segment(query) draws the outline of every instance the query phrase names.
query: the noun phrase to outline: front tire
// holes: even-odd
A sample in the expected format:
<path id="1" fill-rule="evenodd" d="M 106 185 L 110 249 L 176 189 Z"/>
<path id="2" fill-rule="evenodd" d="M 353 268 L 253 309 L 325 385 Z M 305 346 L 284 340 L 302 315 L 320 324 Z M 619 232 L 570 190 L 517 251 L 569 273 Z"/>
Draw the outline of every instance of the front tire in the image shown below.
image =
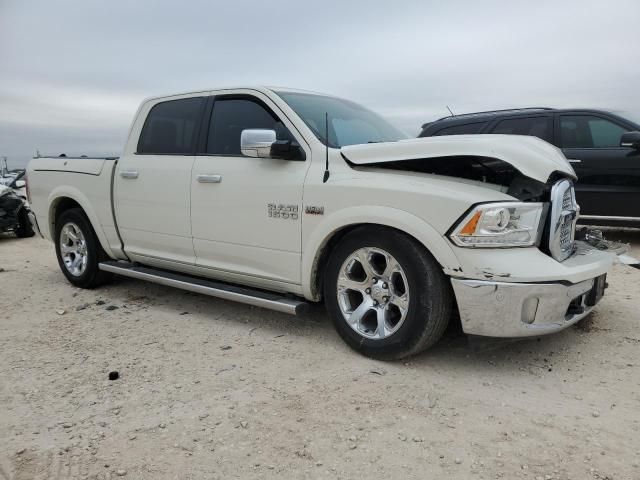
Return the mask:
<path id="1" fill-rule="evenodd" d="M 76 208 L 64 211 L 58 218 L 56 222 L 55 237 L 56 252 L 59 265 L 63 273 L 70 283 L 80 288 L 91 289 L 108 282 L 112 277 L 110 273 L 99 270 L 98 266 L 100 262 L 108 258 L 101 246 L 89 221 L 82 209 Z"/>
<path id="2" fill-rule="evenodd" d="M 328 262 L 324 279 L 324 296 L 327 310 L 339 334 L 350 347 L 367 356 L 385 360 L 400 359 L 420 352 L 435 344 L 444 333 L 450 317 L 453 296 L 450 285 L 440 266 L 421 244 L 401 232 L 383 227 L 361 227 L 347 234 L 338 244 Z"/>

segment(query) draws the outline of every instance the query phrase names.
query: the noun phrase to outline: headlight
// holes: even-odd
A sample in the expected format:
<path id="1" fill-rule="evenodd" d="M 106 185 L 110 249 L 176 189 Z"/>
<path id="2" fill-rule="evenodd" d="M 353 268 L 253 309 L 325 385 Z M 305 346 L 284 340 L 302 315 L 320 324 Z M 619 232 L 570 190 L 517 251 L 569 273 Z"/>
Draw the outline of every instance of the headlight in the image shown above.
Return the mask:
<path id="1" fill-rule="evenodd" d="M 541 203 L 501 202 L 495 203 L 482 204 L 475 207 L 458 222 L 451 232 L 450 237 L 457 246 L 468 247 L 508 247 L 531 246 L 538 243 L 541 231 L 541 222 L 546 205 Z"/>

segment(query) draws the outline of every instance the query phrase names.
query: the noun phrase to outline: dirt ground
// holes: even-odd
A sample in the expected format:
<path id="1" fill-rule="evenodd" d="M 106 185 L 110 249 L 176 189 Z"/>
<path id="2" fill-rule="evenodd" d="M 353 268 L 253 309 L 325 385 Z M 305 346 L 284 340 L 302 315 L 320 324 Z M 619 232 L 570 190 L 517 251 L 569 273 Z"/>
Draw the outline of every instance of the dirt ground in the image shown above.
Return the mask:
<path id="1" fill-rule="evenodd" d="M 96 291 L 78 290 L 67 283 L 58 269 L 52 244 L 38 238 L 22 240 L 0 237 L 0 437 L 0 480 L 89 478 L 178 479 L 280 478 L 491 479 L 640 479 L 640 270 L 616 266 L 609 278 L 610 287 L 593 314 L 578 325 L 555 335 L 532 340 L 473 342 L 453 327 L 435 348 L 407 362 L 385 363 L 361 357 L 343 344 L 320 309 L 299 318 L 124 278 Z M 640 230 L 607 234 L 633 244 L 633 253 L 640 256 Z M 121 374 L 118 380 L 108 381 L 110 370 Z"/>

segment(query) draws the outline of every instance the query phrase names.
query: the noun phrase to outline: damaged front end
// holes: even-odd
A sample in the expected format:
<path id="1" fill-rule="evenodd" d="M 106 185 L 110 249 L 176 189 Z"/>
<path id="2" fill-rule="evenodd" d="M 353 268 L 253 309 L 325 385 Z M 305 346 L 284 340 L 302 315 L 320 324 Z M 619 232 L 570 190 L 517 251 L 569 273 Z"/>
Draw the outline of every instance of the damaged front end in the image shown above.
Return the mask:
<path id="1" fill-rule="evenodd" d="M 342 156 L 352 168 L 374 168 L 384 170 L 401 171 L 463 179 L 499 187 L 500 191 L 523 203 L 538 203 L 545 206 L 539 223 L 540 227 L 535 244 L 541 251 L 559 262 L 563 262 L 574 254 L 579 237 L 575 238 L 579 207 L 576 202 L 573 183 L 576 179 L 575 173 L 560 150 L 538 138 L 500 135 L 472 135 L 466 136 L 431 137 L 390 143 L 348 146 L 341 149 Z M 477 249 L 483 245 L 466 245 Z M 523 242 L 519 245 L 504 245 L 508 246 L 528 246 Z M 500 246 L 493 244 L 484 244 L 488 247 Z M 632 259 L 626 259 L 626 263 L 634 263 Z M 451 239 L 451 230 L 447 234 Z"/>
<path id="2" fill-rule="evenodd" d="M 628 245 L 604 239 L 601 231 L 587 228 L 577 229 L 570 256 L 558 264 L 542 258 L 535 259 L 535 252 L 524 253 L 512 259 L 527 266 L 519 271 L 532 275 L 526 280 L 509 276 L 517 269 L 514 263 L 508 274 L 496 275 L 494 265 L 482 269 L 483 278 L 451 278 L 463 329 L 466 333 L 472 335 L 509 338 L 535 336 L 557 332 L 575 324 L 589 314 L 602 298 L 608 285 L 607 274 L 613 263 L 624 264 L 640 269 L 639 262 L 627 254 Z"/>
<path id="3" fill-rule="evenodd" d="M 7 186 L 0 185 L 0 232 L 14 232 L 20 236 L 31 236 L 27 233 L 31 231 L 28 217 L 30 210 L 24 198 L 11 188 Z"/>
<path id="4" fill-rule="evenodd" d="M 428 142 L 398 142 L 394 144 L 346 147 L 342 149 L 343 158 L 354 168 L 370 167 L 465 179 L 497 186 L 517 202 L 500 201 L 474 204 L 455 222 L 447 233 L 462 269 L 449 272 L 463 328 L 467 334 L 496 337 L 525 337 L 557 332 L 577 322 L 589 314 L 602 297 L 607 286 L 606 276 L 613 263 L 623 263 L 638 268 L 638 261 L 627 255 L 625 245 L 605 240 L 600 231 L 585 228 L 575 229 L 579 213 L 574 190 L 575 172 L 558 149 L 538 139 L 497 136 L 474 136 L 442 139 L 430 138 Z M 527 230 L 529 235 L 516 235 Z"/>

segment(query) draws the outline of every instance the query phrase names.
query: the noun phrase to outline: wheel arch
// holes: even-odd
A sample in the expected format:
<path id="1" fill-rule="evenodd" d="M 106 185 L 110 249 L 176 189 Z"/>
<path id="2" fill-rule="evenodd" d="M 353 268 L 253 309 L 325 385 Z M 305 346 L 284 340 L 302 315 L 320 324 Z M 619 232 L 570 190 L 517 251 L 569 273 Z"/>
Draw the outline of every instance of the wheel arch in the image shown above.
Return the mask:
<path id="1" fill-rule="evenodd" d="M 49 206 L 47 227 L 49 231 L 49 237 L 55 242 L 56 221 L 63 212 L 73 208 L 80 208 L 87 217 L 97 237 L 100 244 L 107 255 L 112 258 L 116 258 L 115 257 L 109 245 L 105 234 L 101 227 L 101 224 L 97 215 L 90 205 L 91 205 L 87 198 L 78 190 L 75 191 L 67 189 L 57 189 L 51 192 L 48 201 Z"/>
<path id="2" fill-rule="evenodd" d="M 303 250 L 302 266 L 303 290 L 305 297 L 310 300 L 317 301 L 321 299 L 322 284 L 324 275 L 324 267 L 335 246 L 344 236 L 355 229 L 366 226 L 394 229 L 412 238 L 425 248 L 436 260 L 447 274 L 461 269 L 459 262 L 447 240 L 429 224 L 422 219 L 405 211 L 387 207 L 353 207 L 336 213 L 325 219 L 315 228 L 306 241 L 306 246 Z"/>

